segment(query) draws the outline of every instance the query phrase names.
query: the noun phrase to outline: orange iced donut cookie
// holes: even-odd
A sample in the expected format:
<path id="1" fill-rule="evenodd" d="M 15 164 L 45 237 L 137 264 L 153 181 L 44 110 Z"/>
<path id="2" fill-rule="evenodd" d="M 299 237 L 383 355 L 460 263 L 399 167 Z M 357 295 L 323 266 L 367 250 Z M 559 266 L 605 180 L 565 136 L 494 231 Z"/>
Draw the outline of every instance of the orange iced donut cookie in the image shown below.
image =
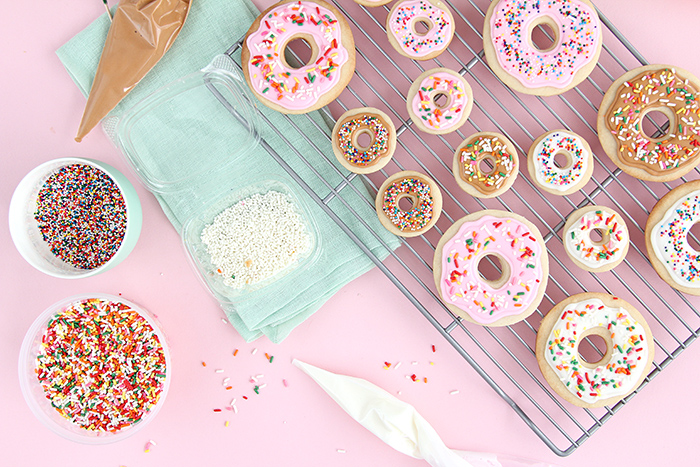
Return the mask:
<path id="1" fill-rule="evenodd" d="M 492 198 L 500 195 L 509 189 L 517 178 L 519 167 L 519 160 L 515 146 L 503 135 L 490 132 L 480 132 L 470 136 L 458 147 L 453 158 L 453 174 L 459 186 L 470 195 L 481 198 Z"/>
<path id="2" fill-rule="evenodd" d="M 355 48 L 353 36 L 347 21 L 336 8 L 322 0 L 283 0 L 264 11 L 252 24 L 243 43 L 241 61 L 245 78 L 254 95 L 265 105 L 282 113 L 300 114 L 321 108 L 335 99 L 351 80 L 355 66 Z M 311 46 L 311 58 L 308 63 L 297 68 L 287 63 L 285 56 L 288 44 L 297 40 L 305 40 Z"/>
<path id="3" fill-rule="evenodd" d="M 622 170 L 632 176 L 644 180 L 664 182 L 677 179 L 694 169 L 700 161 L 700 80 L 688 71 L 665 65 L 649 65 L 629 71 L 615 81 L 606 93 L 599 109 L 597 127 L 602 147 L 613 162 Z M 642 124 L 646 115 L 653 111 L 663 113 L 669 120 L 668 129 L 659 136 L 646 134 Z"/>
<path id="4" fill-rule="evenodd" d="M 378 191 L 375 203 L 376 210 L 380 221 L 390 232 L 403 237 L 412 237 L 421 235 L 428 230 L 437 222 L 442 210 L 442 198 L 439 188 L 435 182 L 425 175 L 412 171 L 402 171 L 387 179 Z M 411 209 L 405 209 L 399 205 L 402 199 L 408 199 L 411 203 Z"/>
<path id="5" fill-rule="evenodd" d="M 391 118 L 383 112 L 375 108 L 365 107 L 364 108 L 352 109 L 344 113 L 337 121 L 332 134 L 332 142 L 334 153 L 339 162 L 350 171 L 363 174 L 375 172 L 381 169 L 390 161 L 396 147 L 396 130 Z M 370 141 L 364 146 L 358 139 L 365 134 Z"/>
<path id="6" fill-rule="evenodd" d="M 582 293 L 570 297 L 555 305 L 542 321 L 537 334 L 536 345 L 536 355 L 539 367 L 548 384 L 563 398 L 576 406 L 591 408 L 615 404 L 638 388 L 651 369 L 654 357 L 654 345 L 652 333 L 644 318 L 632 305 L 621 299 L 604 293 Z M 597 361 L 587 361 L 579 352 L 579 343 L 588 335 L 597 335 L 605 341 L 605 354 Z"/>

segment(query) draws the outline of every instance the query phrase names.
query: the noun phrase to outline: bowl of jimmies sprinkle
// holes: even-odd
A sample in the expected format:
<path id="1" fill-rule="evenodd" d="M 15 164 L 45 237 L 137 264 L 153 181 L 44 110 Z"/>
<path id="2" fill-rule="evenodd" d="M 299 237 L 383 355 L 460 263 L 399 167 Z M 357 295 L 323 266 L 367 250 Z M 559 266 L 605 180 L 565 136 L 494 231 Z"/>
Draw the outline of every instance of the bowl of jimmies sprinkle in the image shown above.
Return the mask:
<path id="1" fill-rule="evenodd" d="M 70 440 L 88 444 L 104 444 L 121 440 L 137 432 L 151 421 L 163 405 L 171 380 L 170 357 L 166 340 L 154 316 L 136 305 L 122 298 L 104 294 L 90 294 L 67 298 L 49 307 L 34 322 L 24 338 L 19 357 L 19 375 L 21 390 L 32 412 L 49 429 Z"/>
<path id="2" fill-rule="evenodd" d="M 81 158 L 62 158 L 49 161 L 35 168 L 24 177 L 15 190 L 9 207 L 9 223 L 11 236 L 18 251 L 35 268 L 54 277 L 67 278 L 80 278 L 96 275 L 113 267 L 126 258 L 136 244 L 141 230 L 142 216 L 141 204 L 133 186 L 123 174 L 111 166 L 100 161 Z"/>

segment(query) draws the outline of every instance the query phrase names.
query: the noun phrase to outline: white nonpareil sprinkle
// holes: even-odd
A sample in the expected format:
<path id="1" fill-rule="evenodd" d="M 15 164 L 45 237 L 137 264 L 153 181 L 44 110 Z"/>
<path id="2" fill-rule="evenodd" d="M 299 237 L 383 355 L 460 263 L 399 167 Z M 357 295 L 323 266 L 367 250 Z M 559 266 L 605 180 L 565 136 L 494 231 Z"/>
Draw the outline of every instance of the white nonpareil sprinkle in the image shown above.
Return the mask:
<path id="1" fill-rule="evenodd" d="M 311 246 L 311 239 L 301 217 L 290 196 L 276 191 L 270 191 L 264 194 L 255 194 L 240 201 L 222 212 L 208 225 L 202 230 L 201 239 L 206 246 L 213 265 L 219 269 L 226 285 L 235 288 L 242 288 L 249 284 L 254 284 L 270 277 L 284 269 L 306 253 Z"/>

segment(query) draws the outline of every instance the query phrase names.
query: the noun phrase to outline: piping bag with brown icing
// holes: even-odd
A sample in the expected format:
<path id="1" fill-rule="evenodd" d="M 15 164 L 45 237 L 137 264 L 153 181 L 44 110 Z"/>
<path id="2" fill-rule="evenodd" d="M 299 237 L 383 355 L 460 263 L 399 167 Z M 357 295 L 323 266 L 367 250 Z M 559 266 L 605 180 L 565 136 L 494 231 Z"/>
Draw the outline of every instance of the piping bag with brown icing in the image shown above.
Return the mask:
<path id="1" fill-rule="evenodd" d="M 103 50 L 75 140 L 79 142 L 125 97 L 162 57 L 172 44 L 182 28 L 189 10 L 190 0 L 120 0 L 107 36 Z"/>

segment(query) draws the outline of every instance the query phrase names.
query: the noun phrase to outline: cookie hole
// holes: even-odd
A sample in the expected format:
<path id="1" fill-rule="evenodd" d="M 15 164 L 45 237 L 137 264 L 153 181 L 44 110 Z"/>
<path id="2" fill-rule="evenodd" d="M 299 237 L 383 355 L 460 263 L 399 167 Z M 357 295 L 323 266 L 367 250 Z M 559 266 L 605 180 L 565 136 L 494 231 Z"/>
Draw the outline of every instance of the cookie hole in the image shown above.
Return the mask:
<path id="1" fill-rule="evenodd" d="M 409 195 L 404 195 L 397 200 L 397 205 L 400 210 L 404 212 L 409 212 L 413 210 L 416 206 L 416 199 Z"/>
<path id="2" fill-rule="evenodd" d="M 554 21 L 554 20 L 548 17 L 543 17 L 531 25 L 530 30 L 530 44 L 536 49 L 541 52 L 550 52 L 557 47 L 559 40 L 559 28 Z"/>
<path id="3" fill-rule="evenodd" d="M 599 228 L 595 228 L 589 231 L 589 237 L 593 245 L 597 246 L 601 246 L 608 243 L 610 239 L 609 233 Z"/>
<path id="4" fill-rule="evenodd" d="M 283 57 L 285 63 L 289 68 L 298 69 L 304 67 L 312 63 L 316 60 L 317 51 L 315 49 L 307 39 L 303 37 L 293 37 L 285 44 Z"/>
<path id="5" fill-rule="evenodd" d="M 670 133 L 670 121 L 669 117 L 665 112 L 658 110 L 651 110 L 646 113 L 642 119 L 642 132 L 645 137 L 653 141 L 660 141 L 667 137 Z"/>
<path id="6" fill-rule="evenodd" d="M 555 166 L 560 169 L 565 170 L 569 169 L 573 164 L 572 158 L 569 153 L 564 151 L 560 151 L 555 154 L 553 161 Z"/>
<path id="7" fill-rule="evenodd" d="M 479 170 L 482 174 L 489 175 L 494 171 L 495 167 L 495 162 L 494 158 L 490 156 L 487 156 L 479 161 Z"/>
<path id="8" fill-rule="evenodd" d="M 370 131 L 366 129 L 356 131 L 353 137 L 353 146 L 362 151 L 369 149 L 373 142 L 373 137 Z"/>
<path id="9" fill-rule="evenodd" d="M 489 253 L 480 258 L 477 267 L 480 276 L 483 281 L 494 289 L 498 289 L 507 283 L 510 277 L 510 267 L 508 264 L 500 255 Z"/>
<path id="10" fill-rule="evenodd" d="M 596 328 L 596 330 L 586 335 L 579 342 L 577 351 L 580 359 L 591 366 L 596 366 L 602 364 L 608 353 L 608 343 L 605 337 L 598 333 L 606 332 L 609 336 L 609 331 L 603 328 Z"/>
<path id="11" fill-rule="evenodd" d="M 426 36 L 433 27 L 433 22 L 426 18 L 416 18 L 412 23 L 412 29 L 414 33 L 418 36 Z"/>
<path id="12" fill-rule="evenodd" d="M 700 253 L 700 223 L 695 223 L 688 231 L 687 237 L 687 241 L 690 247 L 697 252 Z"/>
<path id="13" fill-rule="evenodd" d="M 433 97 L 433 102 L 436 107 L 440 109 L 442 109 L 448 106 L 450 102 L 450 99 L 448 95 L 442 92 L 437 92 Z"/>

